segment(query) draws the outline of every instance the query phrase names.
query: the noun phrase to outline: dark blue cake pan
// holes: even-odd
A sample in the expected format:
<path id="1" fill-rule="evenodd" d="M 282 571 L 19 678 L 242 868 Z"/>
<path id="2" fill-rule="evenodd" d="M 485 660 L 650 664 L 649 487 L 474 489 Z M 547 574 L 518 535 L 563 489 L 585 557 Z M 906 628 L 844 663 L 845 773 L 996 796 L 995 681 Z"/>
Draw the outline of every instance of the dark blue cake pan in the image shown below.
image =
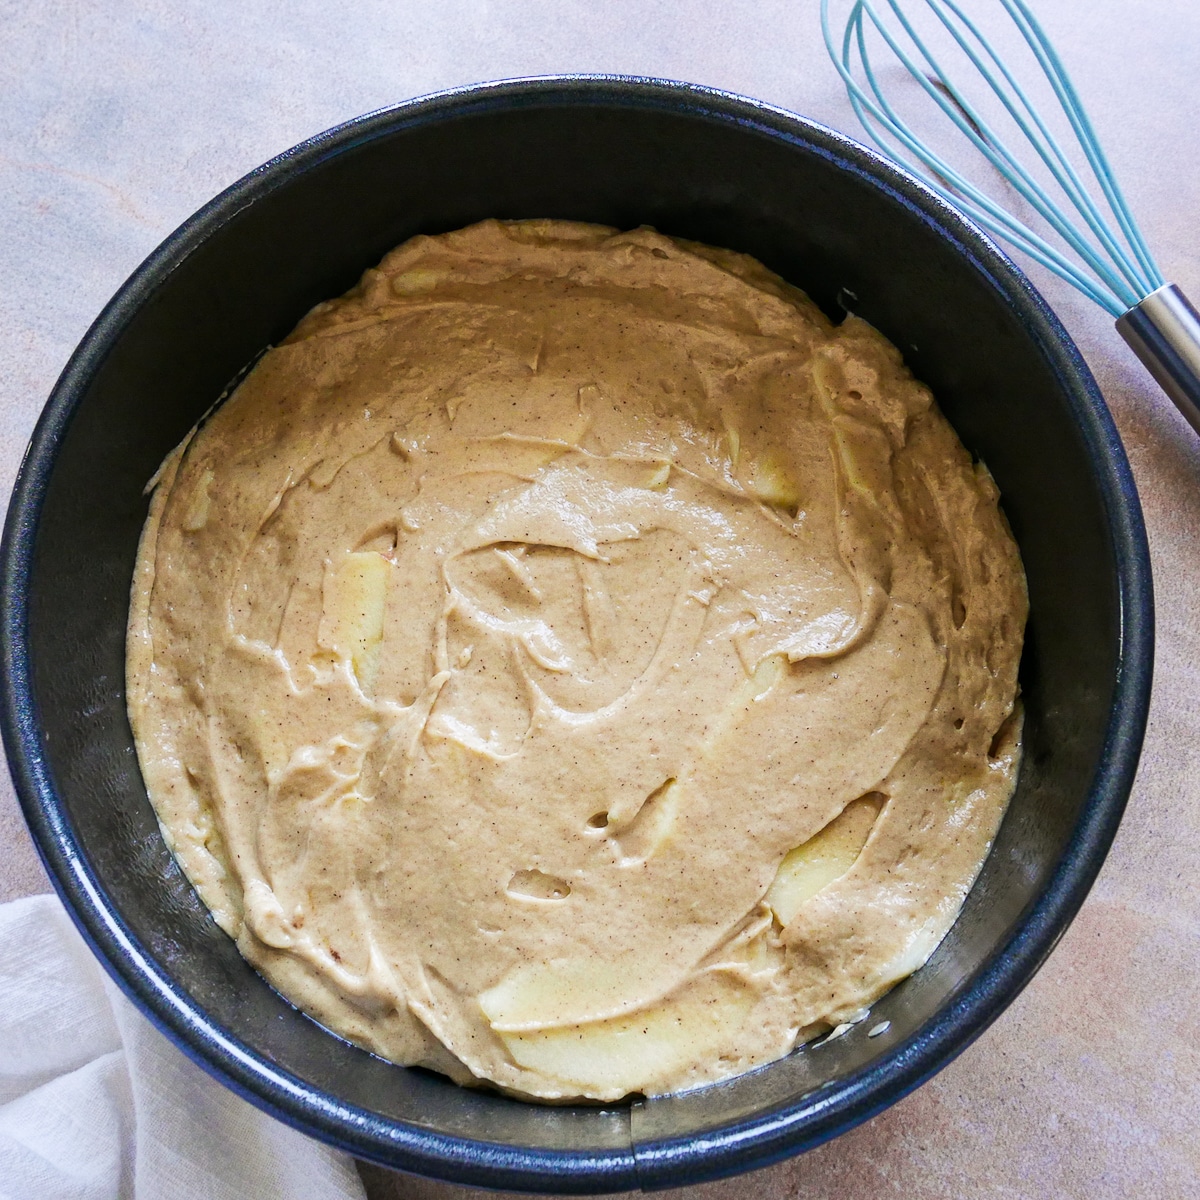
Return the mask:
<path id="1" fill-rule="evenodd" d="M 363 1159 L 464 1184 L 557 1193 L 675 1186 L 751 1169 L 822 1143 L 880 1111 L 939 1070 L 985 1029 L 1028 982 L 1078 909 L 1110 845 L 1131 787 L 1148 709 L 1154 609 L 1145 535 L 1130 470 L 1108 411 L 1075 346 L 1029 282 L 983 234 L 911 177 L 851 140 L 775 108 L 723 93 L 659 80 L 566 76 L 464 88 L 370 114 L 315 137 L 251 173 L 188 220 L 145 261 L 97 319 L 70 360 L 40 418 L 11 499 L 3 545 L 3 731 L 17 791 L 49 876 L 98 957 L 144 1013 L 193 1060 L 260 1108 Z M 207 913 L 167 852 L 140 778 L 124 701 L 124 643 L 131 577 L 147 503 L 142 489 L 167 453 L 240 372 L 317 302 L 341 293 L 396 243 L 488 218 L 560 217 L 660 231 L 750 253 L 808 293 L 833 317 L 849 306 L 898 344 L 970 449 L 990 467 L 1024 559 L 1032 601 L 1021 678 L 1027 717 L 1020 783 L 991 854 L 955 926 L 927 965 L 875 1006 L 888 1031 L 868 1041 L 866 1026 L 737 1079 L 675 1097 L 595 1108 L 532 1105 L 381 1061 L 333 1036 L 292 1008 L 247 965 Z"/>

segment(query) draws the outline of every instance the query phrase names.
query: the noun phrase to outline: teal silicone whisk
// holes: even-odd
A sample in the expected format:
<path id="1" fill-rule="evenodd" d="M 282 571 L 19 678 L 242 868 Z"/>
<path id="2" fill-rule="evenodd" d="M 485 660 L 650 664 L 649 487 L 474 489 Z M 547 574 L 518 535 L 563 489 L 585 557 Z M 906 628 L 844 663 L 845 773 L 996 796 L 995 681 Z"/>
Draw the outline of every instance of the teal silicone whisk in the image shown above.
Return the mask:
<path id="1" fill-rule="evenodd" d="M 997 0 L 1020 33 L 1062 107 L 1087 167 L 1076 168 L 1038 107 L 982 31 L 956 0 L 922 0 L 946 35 L 951 54 L 959 52 L 960 74 L 991 92 L 1041 166 L 1042 181 L 1024 165 L 997 128 L 939 61 L 928 34 L 918 28 L 899 0 L 852 0 L 839 46 L 830 25 L 830 0 L 821 0 L 821 23 L 828 51 L 844 81 L 855 112 L 873 142 L 973 220 L 1060 276 L 1115 317 L 1117 329 L 1200 435 L 1200 316 L 1176 285 L 1165 282 L 1125 202 L 1084 109 L 1056 51 L 1024 0 Z M 1049 238 L 1007 210 L 914 133 L 885 94 L 873 48 L 897 59 L 960 133 L 1048 226 Z"/>

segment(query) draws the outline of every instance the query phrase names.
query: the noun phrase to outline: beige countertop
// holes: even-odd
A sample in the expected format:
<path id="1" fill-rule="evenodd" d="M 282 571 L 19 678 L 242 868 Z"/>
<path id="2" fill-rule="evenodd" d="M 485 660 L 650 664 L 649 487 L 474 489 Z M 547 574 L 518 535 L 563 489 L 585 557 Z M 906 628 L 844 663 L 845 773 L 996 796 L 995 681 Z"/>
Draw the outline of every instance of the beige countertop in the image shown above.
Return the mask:
<path id="1" fill-rule="evenodd" d="M 42 0 L 0 4 L 0 485 L 6 493 L 42 403 L 71 350 L 107 299 L 144 256 L 193 210 L 249 169 L 312 133 L 367 110 L 438 88 L 485 79 L 564 71 L 616 71 L 674 77 L 751 94 L 856 134 L 856 123 L 819 40 L 815 0 L 364 0 L 346 8 L 314 0 L 251 4 L 230 0 Z M 1155 571 L 1158 642 L 1154 696 L 1144 754 L 1127 815 L 1096 887 L 1045 968 L 996 1024 L 951 1066 L 901 1103 L 831 1144 L 763 1172 L 687 1191 L 688 1200 L 749 1196 L 825 1198 L 1076 1197 L 1090 1199 L 1200 1197 L 1200 1021 L 1192 989 L 1200 974 L 1200 477 L 1200 444 L 1131 356 L 1105 315 L 1043 272 L 1030 272 L 1081 347 L 1114 411 L 1141 491 Z M 1200 4 L 1190 0 L 1033 0 L 1070 69 L 1166 276 L 1200 300 L 1200 73 Z M 48 889 L 5 776 L 0 781 L 0 901 Z M 365 1168 L 370 1196 L 449 1200 L 478 1194 Z"/>

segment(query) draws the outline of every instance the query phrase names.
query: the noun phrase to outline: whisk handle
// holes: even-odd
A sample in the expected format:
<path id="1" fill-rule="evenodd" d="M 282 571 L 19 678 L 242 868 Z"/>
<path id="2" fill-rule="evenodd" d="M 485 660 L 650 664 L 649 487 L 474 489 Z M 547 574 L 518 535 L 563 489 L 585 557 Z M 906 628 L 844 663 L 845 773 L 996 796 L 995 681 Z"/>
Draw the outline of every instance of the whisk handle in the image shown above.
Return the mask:
<path id="1" fill-rule="evenodd" d="M 1115 323 L 1118 331 L 1196 431 L 1200 435 L 1200 316 L 1184 294 L 1173 284 L 1166 284 L 1124 313 Z"/>

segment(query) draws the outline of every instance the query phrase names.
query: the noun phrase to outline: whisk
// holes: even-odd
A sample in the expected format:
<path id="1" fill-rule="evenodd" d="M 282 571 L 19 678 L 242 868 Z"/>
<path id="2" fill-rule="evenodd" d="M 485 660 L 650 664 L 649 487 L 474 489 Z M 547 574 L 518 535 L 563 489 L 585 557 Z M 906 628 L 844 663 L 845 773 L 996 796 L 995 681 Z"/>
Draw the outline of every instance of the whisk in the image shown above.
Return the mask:
<path id="1" fill-rule="evenodd" d="M 1034 101 L 981 30 L 956 0 L 922 0 L 961 53 L 959 66 L 993 94 L 1043 168 L 1038 168 L 1048 187 L 1018 158 L 996 127 L 942 67 L 925 35 L 898 0 L 853 0 L 840 44 L 835 43 L 830 24 L 830 0 L 821 0 L 821 24 L 828 51 L 844 81 L 854 110 L 873 142 L 976 222 L 1058 275 L 1116 317 L 1116 328 L 1200 435 L 1200 316 L 1177 286 L 1164 281 L 1120 191 L 1086 113 L 1056 51 L 1024 0 L 997 0 L 1016 27 L 1045 76 L 1083 153 L 1086 169 L 1078 170 Z M 1011 213 L 918 136 L 886 97 L 871 51 L 872 42 L 896 58 L 956 128 L 1041 219 L 1066 252 L 1032 226 Z"/>

